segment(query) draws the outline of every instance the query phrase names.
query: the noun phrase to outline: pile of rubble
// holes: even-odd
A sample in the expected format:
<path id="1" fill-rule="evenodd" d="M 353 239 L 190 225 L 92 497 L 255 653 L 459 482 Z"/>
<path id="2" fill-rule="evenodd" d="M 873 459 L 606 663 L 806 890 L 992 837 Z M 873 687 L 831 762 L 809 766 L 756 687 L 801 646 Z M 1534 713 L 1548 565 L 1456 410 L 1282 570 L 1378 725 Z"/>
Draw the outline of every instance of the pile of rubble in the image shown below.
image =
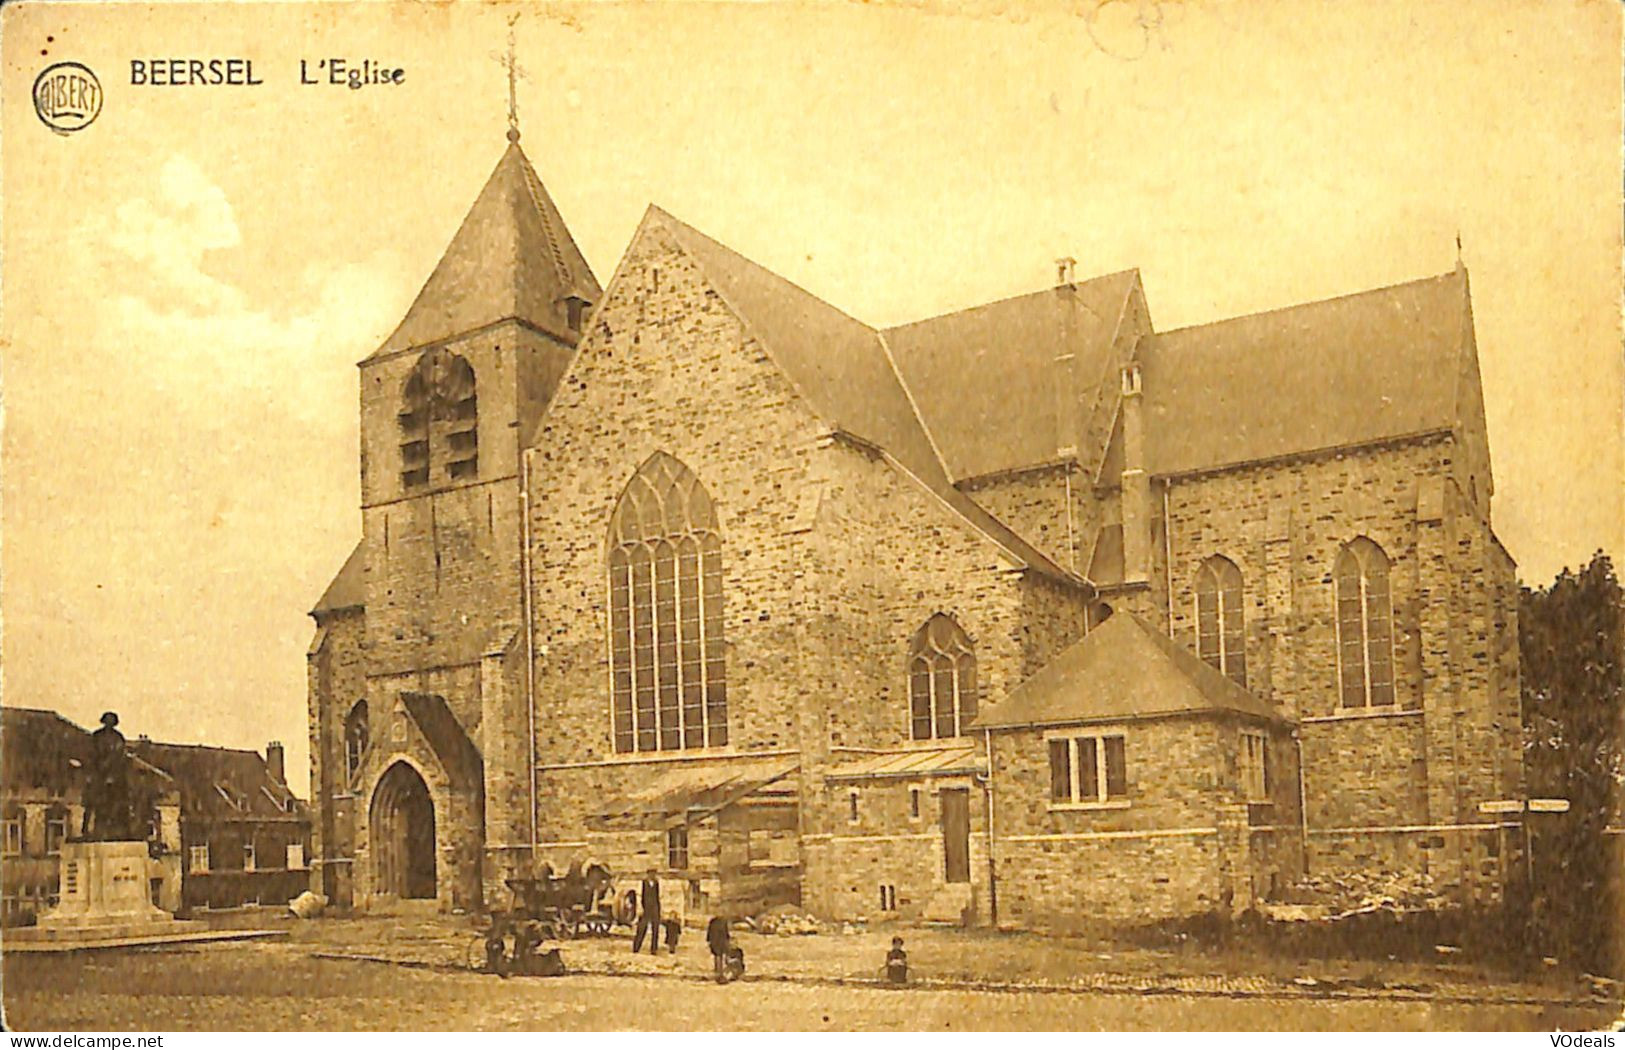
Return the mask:
<path id="1" fill-rule="evenodd" d="M 817 919 L 789 905 L 781 905 L 761 915 L 745 920 L 748 926 L 760 934 L 783 936 L 814 935 L 824 932 L 824 927 Z"/>
<path id="2" fill-rule="evenodd" d="M 1358 871 L 1337 875 L 1306 876 L 1288 888 L 1278 899 L 1260 908 L 1267 917 L 1283 920 L 1338 918 L 1381 910 L 1392 911 L 1431 911 L 1446 907 L 1449 900 L 1440 894 L 1434 880 L 1428 873 L 1412 871 L 1396 873 Z"/>

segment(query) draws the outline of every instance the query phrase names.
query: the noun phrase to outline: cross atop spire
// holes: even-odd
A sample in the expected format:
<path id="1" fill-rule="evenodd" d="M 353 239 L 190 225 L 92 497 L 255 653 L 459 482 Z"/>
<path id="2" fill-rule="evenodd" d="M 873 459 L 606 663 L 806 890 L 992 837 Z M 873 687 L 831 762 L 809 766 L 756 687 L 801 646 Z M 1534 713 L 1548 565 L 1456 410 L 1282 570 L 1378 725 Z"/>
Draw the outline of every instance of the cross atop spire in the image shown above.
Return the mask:
<path id="1" fill-rule="evenodd" d="M 508 19 L 508 44 L 506 55 L 492 52 L 492 56 L 507 70 L 508 90 L 508 123 L 507 138 L 509 142 L 518 143 L 520 136 L 517 113 L 517 99 L 516 80 L 526 77 L 524 71 L 518 66 L 516 56 L 516 39 L 515 26 L 522 13 L 518 11 Z"/>

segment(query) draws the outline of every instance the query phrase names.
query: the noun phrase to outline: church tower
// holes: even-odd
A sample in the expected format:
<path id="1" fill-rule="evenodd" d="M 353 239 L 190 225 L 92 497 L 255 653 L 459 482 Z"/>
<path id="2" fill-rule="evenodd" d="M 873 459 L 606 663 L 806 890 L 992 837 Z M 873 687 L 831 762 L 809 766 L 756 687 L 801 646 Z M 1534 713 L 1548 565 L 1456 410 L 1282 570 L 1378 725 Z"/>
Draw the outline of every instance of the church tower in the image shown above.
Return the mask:
<path id="1" fill-rule="evenodd" d="M 485 867 L 505 867 L 504 854 L 530 842 L 517 782 L 528 779 L 526 755 L 505 753 L 522 747 L 525 666 L 521 541 L 522 451 L 576 347 L 587 314 L 602 290 L 511 129 L 507 148 L 402 322 L 360 368 L 362 542 L 353 561 L 364 611 L 356 660 L 364 673 L 363 697 L 330 696 L 324 727 L 312 727 L 319 758 L 334 767 L 317 784 L 350 795 L 352 856 L 350 881 L 355 904 L 434 896 L 445 906 L 478 907 Z"/>

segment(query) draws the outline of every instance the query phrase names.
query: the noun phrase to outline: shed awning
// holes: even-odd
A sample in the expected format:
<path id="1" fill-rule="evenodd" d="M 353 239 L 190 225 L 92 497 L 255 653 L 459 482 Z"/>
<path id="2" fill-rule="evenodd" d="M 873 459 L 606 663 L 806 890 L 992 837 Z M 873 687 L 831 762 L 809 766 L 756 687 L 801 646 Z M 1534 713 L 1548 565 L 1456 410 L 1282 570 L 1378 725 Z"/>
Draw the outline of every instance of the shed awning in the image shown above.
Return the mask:
<path id="1" fill-rule="evenodd" d="M 632 828 L 659 829 L 697 821 L 753 796 L 766 795 L 794 801 L 797 792 L 793 783 L 779 784 L 799 768 L 796 758 L 776 758 L 685 764 L 655 777 L 641 787 L 605 803 L 588 819 L 599 828 Z"/>
<path id="2" fill-rule="evenodd" d="M 963 775 L 981 772 L 984 767 L 977 757 L 973 746 L 965 745 L 946 748 L 916 749 L 872 755 L 832 770 L 827 776 L 828 780 L 902 779 L 932 776 Z"/>

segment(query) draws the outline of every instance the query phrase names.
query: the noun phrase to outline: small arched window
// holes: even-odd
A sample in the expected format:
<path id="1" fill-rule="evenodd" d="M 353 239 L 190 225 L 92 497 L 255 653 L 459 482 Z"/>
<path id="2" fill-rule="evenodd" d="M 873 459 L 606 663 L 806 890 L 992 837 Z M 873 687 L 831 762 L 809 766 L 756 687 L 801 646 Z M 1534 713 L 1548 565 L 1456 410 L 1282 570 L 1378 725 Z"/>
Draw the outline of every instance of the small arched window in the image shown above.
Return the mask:
<path id="1" fill-rule="evenodd" d="M 726 746 L 728 739 L 724 644 L 721 543 L 714 505 L 704 487 L 685 465 L 662 451 L 646 461 L 624 489 L 610 520 L 608 564 L 609 570 L 613 739 L 616 752 L 675 750 Z"/>
<path id="2" fill-rule="evenodd" d="M 1379 546 L 1363 536 L 1342 547 L 1334 564 L 1337 648 L 1341 707 L 1348 708 L 1391 706 L 1395 701 L 1392 617 L 1388 558 Z"/>
<path id="3" fill-rule="evenodd" d="M 1221 556 L 1215 556 L 1206 560 L 1198 570 L 1195 583 L 1195 606 L 1198 655 L 1240 685 L 1246 686 L 1244 591 L 1242 573 L 1233 562 Z"/>
<path id="4" fill-rule="evenodd" d="M 357 702 L 352 708 L 346 718 L 344 735 L 347 778 L 353 778 L 359 768 L 369 743 L 368 703 L 364 699 Z"/>
<path id="5" fill-rule="evenodd" d="M 964 733 L 977 712 L 976 668 L 973 648 L 967 635 L 951 617 L 938 612 L 917 631 L 912 640 L 909 668 L 909 685 L 912 738 L 917 740 L 958 737 Z"/>
<path id="6" fill-rule="evenodd" d="M 404 385 L 398 418 L 402 484 L 406 489 L 427 485 L 436 474 L 452 480 L 478 476 L 477 390 L 474 371 L 467 360 L 440 347 L 422 353 Z"/>

